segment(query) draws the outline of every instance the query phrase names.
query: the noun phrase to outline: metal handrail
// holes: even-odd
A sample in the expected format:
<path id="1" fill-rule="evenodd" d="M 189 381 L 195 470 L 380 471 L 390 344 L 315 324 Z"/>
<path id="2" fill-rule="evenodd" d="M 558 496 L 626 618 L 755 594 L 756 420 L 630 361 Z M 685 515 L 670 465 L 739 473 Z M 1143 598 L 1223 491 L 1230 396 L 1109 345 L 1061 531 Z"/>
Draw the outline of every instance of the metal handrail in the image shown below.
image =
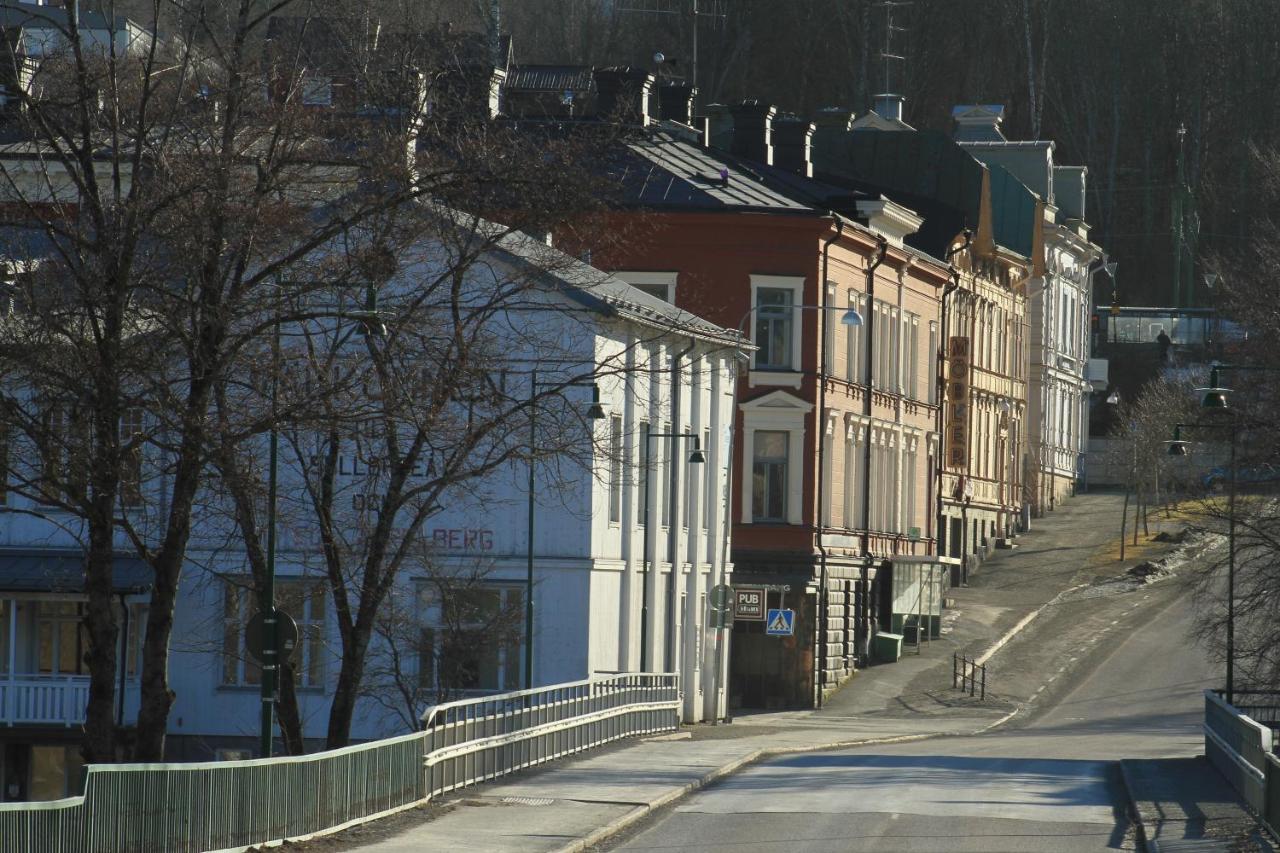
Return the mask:
<path id="1" fill-rule="evenodd" d="M 426 709 L 423 731 L 314 754 L 222 762 L 92 765 L 87 770 L 84 795 L 50 803 L 0 803 L 0 848 L 68 853 L 87 851 L 192 851 L 232 849 L 314 837 L 417 805 L 446 792 L 630 736 L 678 729 L 680 702 L 678 675 L 642 673 L 626 674 L 444 703 Z"/>

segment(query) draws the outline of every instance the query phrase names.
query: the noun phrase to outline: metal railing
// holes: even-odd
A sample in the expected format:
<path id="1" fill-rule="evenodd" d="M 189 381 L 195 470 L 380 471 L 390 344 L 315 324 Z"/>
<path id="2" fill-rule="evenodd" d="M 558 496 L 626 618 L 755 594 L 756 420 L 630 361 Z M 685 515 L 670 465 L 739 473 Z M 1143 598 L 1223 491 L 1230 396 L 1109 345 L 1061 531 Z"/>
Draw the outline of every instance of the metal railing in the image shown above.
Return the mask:
<path id="1" fill-rule="evenodd" d="M 83 723 L 88 700 L 89 676 L 62 676 L 31 674 L 15 674 L 0 679 L 0 723 L 13 724 L 77 725 Z"/>
<path id="2" fill-rule="evenodd" d="M 84 796 L 43 803 L 0 803 L 0 851 L 55 853 L 227 850 L 323 834 L 424 802 L 439 794 L 633 735 L 675 730 L 679 724 L 679 676 L 667 674 L 625 674 L 567 684 L 446 703 L 427 709 L 421 732 L 311 755 L 206 763 L 91 765 L 87 770 Z"/>
<path id="3" fill-rule="evenodd" d="M 679 724 L 679 677 L 672 674 L 622 674 L 567 684 L 446 703 L 429 708 L 422 718 L 427 735 L 427 770 L 433 791 L 444 792 L 555 759 L 627 736 L 676 730 Z"/>
<path id="4" fill-rule="evenodd" d="M 967 690 L 970 696 L 978 695 L 981 700 L 985 700 L 986 676 L 986 664 L 978 664 L 974 659 L 958 653 L 953 653 L 953 689 Z"/>
<path id="5" fill-rule="evenodd" d="M 1271 729 L 1277 734 L 1273 737 L 1273 747 L 1280 748 L 1280 691 L 1247 689 L 1235 689 L 1230 705 L 1254 721 Z M 1212 691 L 1220 698 L 1225 698 L 1225 691 L 1221 690 Z"/>
<path id="6" fill-rule="evenodd" d="M 1205 754 L 1248 804 L 1259 816 L 1272 833 L 1280 838 L 1280 759 L 1273 752 L 1273 732 L 1223 700 L 1217 691 L 1205 690 Z"/>

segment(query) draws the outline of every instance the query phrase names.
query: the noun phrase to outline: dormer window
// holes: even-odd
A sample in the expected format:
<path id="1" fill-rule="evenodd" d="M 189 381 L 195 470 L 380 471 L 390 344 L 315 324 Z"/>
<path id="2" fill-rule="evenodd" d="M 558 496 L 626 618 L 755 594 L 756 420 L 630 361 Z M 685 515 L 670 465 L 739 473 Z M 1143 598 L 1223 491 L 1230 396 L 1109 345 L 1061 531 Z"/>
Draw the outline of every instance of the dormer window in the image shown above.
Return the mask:
<path id="1" fill-rule="evenodd" d="M 305 77 L 301 85 L 301 96 L 303 105 L 316 106 L 332 106 L 332 80 L 328 77 Z"/>

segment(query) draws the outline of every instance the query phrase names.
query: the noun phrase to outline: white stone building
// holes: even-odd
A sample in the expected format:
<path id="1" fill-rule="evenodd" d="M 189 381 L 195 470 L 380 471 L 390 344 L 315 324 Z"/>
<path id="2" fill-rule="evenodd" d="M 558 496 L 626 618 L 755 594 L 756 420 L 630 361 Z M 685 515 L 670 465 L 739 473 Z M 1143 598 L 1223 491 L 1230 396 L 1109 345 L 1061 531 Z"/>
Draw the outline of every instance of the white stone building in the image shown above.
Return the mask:
<path id="1" fill-rule="evenodd" d="M 533 685 L 588 679 L 593 673 L 638 670 L 679 672 L 688 722 L 724 716 L 728 631 L 714 626 L 711 589 L 728 583 L 728 452 L 739 337 L 526 237 L 508 235 L 482 254 L 468 275 L 477 286 L 490 287 L 522 277 L 540 281 L 534 295 L 500 314 L 498 337 L 510 336 L 500 379 L 511 397 L 526 399 L 535 369 L 540 390 L 558 381 L 539 410 L 540 429 L 560 430 L 583 449 L 577 455 L 534 459 Z M 89 683 L 83 663 L 83 525 L 76 517 L 0 487 L 0 773 L 9 799 L 54 798 L 73 790 L 78 778 L 78 745 Z M 203 494 L 177 601 L 169 670 L 175 700 L 168 720 L 169 751 L 174 760 L 255 755 L 260 705 L 258 668 L 245 648 L 244 623 L 257 608 L 241 537 L 217 494 Z M 483 478 L 449 493 L 418 535 L 433 564 L 477 569 L 471 604 L 507 608 L 520 622 L 509 643 L 475 648 L 456 693 L 520 689 L 525 683 L 523 616 L 528 599 L 528 466 L 515 457 Z M 281 455 L 276 600 L 297 621 L 302 639 L 295 654 L 299 711 L 310 747 L 323 742 L 341 645 L 316 527 L 308 523 L 298 464 Z M 120 722 L 127 727 L 137 718 L 140 634 L 146 622 L 151 571 L 118 533 L 116 586 L 121 608 Z M 408 681 L 431 697 L 442 650 L 430 632 L 444 630 L 442 602 L 420 571 L 403 571 L 395 591 L 425 642 L 401 649 Z M 362 740 L 404 731 L 403 718 L 369 697 L 358 704 L 351 736 Z M 338 459 L 343 503 L 358 520 L 367 478 L 378 473 L 355 449 Z M 165 467 L 150 445 L 137 460 L 140 490 Z M 16 439 L 5 445 L 7 476 L 26 465 L 39 467 Z M 391 279 L 412 288 L 421 268 L 410 263 Z M 580 417 L 597 395 L 604 417 Z M 510 441 L 527 435 L 526 421 L 515 420 Z M 122 511 L 146 513 L 145 497 Z"/>
<path id="2" fill-rule="evenodd" d="M 1083 475 L 1083 457 L 1088 449 L 1088 415 L 1091 387 L 1088 376 L 1093 275 L 1098 271 L 1103 249 L 1091 243 L 1085 213 L 1087 167 L 1054 164 L 1054 141 L 1008 141 L 1000 130 L 1004 108 L 998 105 L 968 105 L 955 107 L 956 141 L 983 163 L 1002 166 L 1041 199 L 1044 261 L 1027 284 L 1029 373 L 1027 425 L 1026 502 L 1034 514 L 1041 515 L 1075 492 L 1076 483 Z"/>

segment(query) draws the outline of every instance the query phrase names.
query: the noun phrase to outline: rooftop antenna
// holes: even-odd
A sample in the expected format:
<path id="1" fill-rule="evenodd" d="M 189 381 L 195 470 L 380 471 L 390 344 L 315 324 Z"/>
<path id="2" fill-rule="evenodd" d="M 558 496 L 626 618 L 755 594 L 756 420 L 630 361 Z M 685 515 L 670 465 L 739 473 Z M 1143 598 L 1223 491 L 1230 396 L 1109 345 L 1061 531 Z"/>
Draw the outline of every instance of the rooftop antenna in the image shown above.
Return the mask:
<path id="1" fill-rule="evenodd" d="M 624 0 L 615 9 L 620 13 L 650 15 L 671 15 L 679 17 L 684 21 L 689 33 L 688 73 L 687 78 L 690 85 L 697 86 L 698 44 L 699 21 L 709 19 L 717 26 L 722 24 L 727 14 L 727 0 Z M 668 62 L 676 62 L 671 58 Z"/>
<path id="2" fill-rule="evenodd" d="M 892 43 L 894 32 L 905 32 L 906 28 L 897 26 L 893 22 L 893 15 L 895 8 L 913 6 L 912 0 L 884 0 L 879 5 L 885 9 L 885 25 L 884 46 L 879 55 L 884 62 L 884 94 L 895 94 L 892 85 L 892 63 L 896 61 L 905 63 L 905 56 L 893 53 Z"/>

